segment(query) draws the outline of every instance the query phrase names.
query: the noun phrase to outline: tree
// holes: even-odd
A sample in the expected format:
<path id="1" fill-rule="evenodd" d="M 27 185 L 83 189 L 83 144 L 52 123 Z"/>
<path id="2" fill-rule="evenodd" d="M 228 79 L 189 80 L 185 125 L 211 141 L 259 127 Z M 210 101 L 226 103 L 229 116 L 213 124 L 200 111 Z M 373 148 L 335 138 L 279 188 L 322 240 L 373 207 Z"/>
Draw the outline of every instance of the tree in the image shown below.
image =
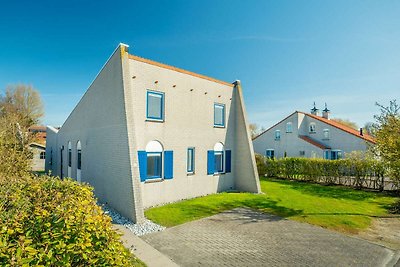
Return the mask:
<path id="1" fill-rule="evenodd" d="M 335 121 L 339 123 L 347 126 L 354 129 L 358 130 L 358 127 L 356 123 L 351 121 L 347 119 L 335 118 L 334 118 L 330 120 Z"/>
<path id="2" fill-rule="evenodd" d="M 365 124 L 363 128 L 364 132 L 368 134 L 368 135 L 375 136 L 374 131 L 373 123 L 372 122 L 369 122 L 365 123 Z"/>
<path id="3" fill-rule="evenodd" d="M 30 163 L 32 155 L 28 147 L 33 137 L 28 132 L 28 128 L 34 124 L 38 123 L 43 114 L 43 105 L 39 93 L 30 86 L 20 85 L 13 87 L 8 87 L 4 95 L 0 95 L 0 174 L 10 175 L 21 174 L 30 171 Z"/>
<path id="4" fill-rule="evenodd" d="M 260 128 L 258 124 L 254 123 L 250 123 L 249 126 L 250 131 L 251 135 L 252 138 L 256 137 L 259 134 L 264 131 L 264 128 L 262 127 Z"/>
<path id="5" fill-rule="evenodd" d="M 395 100 L 391 100 L 387 107 L 377 103 L 376 104 L 380 109 L 380 114 L 374 116 L 376 121 L 373 125 L 374 131 L 376 138 L 376 145 L 374 149 L 377 154 L 387 165 L 389 169 L 389 174 L 393 181 L 399 185 L 400 179 L 400 107 Z"/>
<path id="6" fill-rule="evenodd" d="M 0 95 L 0 116 L 10 115 L 12 114 L 22 129 L 27 129 L 31 126 L 38 123 L 44 114 L 42 101 L 39 92 L 31 86 L 24 85 L 8 86 L 4 95 Z"/>

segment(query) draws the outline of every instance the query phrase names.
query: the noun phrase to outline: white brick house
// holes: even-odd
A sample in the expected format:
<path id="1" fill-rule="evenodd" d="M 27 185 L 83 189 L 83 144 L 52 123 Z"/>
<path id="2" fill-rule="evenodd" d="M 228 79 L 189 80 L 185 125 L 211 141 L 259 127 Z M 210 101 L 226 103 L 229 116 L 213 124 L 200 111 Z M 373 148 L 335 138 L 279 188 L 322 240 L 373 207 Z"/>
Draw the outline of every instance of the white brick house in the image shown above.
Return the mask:
<path id="1" fill-rule="evenodd" d="M 329 119 L 329 110 L 325 107 L 322 116 L 318 116 L 318 109 L 314 107 L 309 114 L 297 110 L 253 139 L 253 146 L 256 153 L 272 158 L 293 157 L 336 159 L 345 157 L 345 154 L 354 151 L 366 151 L 370 145 L 375 144 L 374 138 L 362 132 L 362 129 L 359 131 Z"/>
<path id="2" fill-rule="evenodd" d="M 61 177 L 69 177 L 92 185 L 99 200 L 108 204 L 125 216 L 139 223 L 144 217 L 143 209 L 151 206 L 223 191 L 234 190 L 260 193 L 260 188 L 252 144 L 248 128 L 240 82 L 228 83 L 132 55 L 128 53 L 128 46 L 121 44 L 111 56 L 59 131 L 49 126 L 47 131 L 46 170 Z"/>

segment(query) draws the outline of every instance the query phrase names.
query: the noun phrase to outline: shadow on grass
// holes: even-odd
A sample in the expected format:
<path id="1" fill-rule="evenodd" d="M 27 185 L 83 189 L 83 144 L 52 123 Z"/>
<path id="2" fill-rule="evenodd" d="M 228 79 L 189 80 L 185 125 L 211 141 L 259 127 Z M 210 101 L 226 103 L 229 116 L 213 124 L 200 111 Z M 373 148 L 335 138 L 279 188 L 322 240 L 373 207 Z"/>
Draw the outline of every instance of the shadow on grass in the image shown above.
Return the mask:
<path id="1" fill-rule="evenodd" d="M 270 181 L 279 183 L 284 185 L 291 189 L 295 190 L 304 194 L 326 198 L 343 199 L 358 201 L 363 200 L 367 200 L 376 197 L 379 193 L 370 192 L 366 192 L 340 186 L 332 185 L 329 186 L 300 181 L 294 181 L 275 179 L 267 179 Z"/>

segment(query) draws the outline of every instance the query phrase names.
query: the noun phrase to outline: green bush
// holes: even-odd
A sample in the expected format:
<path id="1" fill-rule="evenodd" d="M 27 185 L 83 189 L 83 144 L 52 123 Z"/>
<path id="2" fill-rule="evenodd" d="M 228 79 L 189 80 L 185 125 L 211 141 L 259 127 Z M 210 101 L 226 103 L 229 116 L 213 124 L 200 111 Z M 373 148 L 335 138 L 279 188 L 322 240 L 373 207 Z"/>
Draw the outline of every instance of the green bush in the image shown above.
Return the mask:
<path id="1" fill-rule="evenodd" d="M 332 160 L 305 158 L 292 158 L 268 159 L 261 155 L 257 155 L 256 158 L 259 174 L 268 177 L 275 177 L 327 183 L 328 184 L 340 184 L 351 185 L 358 188 L 365 187 L 373 188 L 383 190 L 383 180 L 386 168 L 384 162 L 368 158 L 349 158 L 337 160 Z"/>
<path id="2" fill-rule="evenodd" d="M 0 176 L 0 266 L 7 266 L 123 266 L 130 266 L 143 265 L 140 261 L 132 256 L 130 252 L 124 248 L 119 240 L 119 236 L 112 228 L 111 220 L 96 203 L 91 187 L 79 184 L 71 180 L 60 180 L 56 178 L 45 176 L 40 177 L 27 175 L 22 177 L 8 177 Z"/>

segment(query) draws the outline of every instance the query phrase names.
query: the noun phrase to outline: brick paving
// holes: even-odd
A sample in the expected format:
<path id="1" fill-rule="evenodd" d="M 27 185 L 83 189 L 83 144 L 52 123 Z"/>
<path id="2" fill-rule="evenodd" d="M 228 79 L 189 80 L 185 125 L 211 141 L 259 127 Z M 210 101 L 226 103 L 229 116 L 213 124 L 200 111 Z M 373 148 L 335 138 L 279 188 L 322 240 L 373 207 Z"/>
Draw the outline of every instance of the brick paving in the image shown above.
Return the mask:
<path id="1" fill-rule="evenodd" d="M 288 220 L 275 216 L 261 213 L 242 208 L 229 211 L 213 216 L 167 229 L 162 232 L 145 235 L 141 238 L 181 266 L 393 266 L 399 258 L 398 252 L 389 249 L 360 239 L 350 237 L 318 227 L 307 224 Z"/>

